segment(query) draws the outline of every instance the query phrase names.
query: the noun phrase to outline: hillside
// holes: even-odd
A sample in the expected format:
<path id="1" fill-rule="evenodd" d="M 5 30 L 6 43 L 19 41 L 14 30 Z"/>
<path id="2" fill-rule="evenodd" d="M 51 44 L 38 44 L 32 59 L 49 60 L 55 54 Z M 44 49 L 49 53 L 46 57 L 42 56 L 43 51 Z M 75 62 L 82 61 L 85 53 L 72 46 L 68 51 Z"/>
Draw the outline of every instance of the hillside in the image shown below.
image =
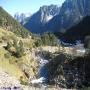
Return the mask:
<path id="1" fill-rule="evenodd" d="M 26 37 L 31 33 L 27 30 L 17 21 L 11 16 L 1 7 L 0 8 L 0 27 L 4 28 L 6 30 L 12 31 L 13 32 L 17 35 L 19 36 Z"/>
<path id="2" fill-rule="evenodd" d="M 80 40 L 84 41 L 86 36 L 89 36 L 90 34 L 90 16 L 85 17 L 79 24 L 78 24 L 74 26 L 67 30 L 67 31 L 62 37 L 63 40 L 67 42 L 75 42 L 76 40 Z"/>
<path id="3" fill-rule="evenodd" d="M 46 25 L 47 30 L 50 30 L 56 32 L 57 31 L 58 32 L 59 31 L 64 32 L 68 29 L 82 20 L 83 18 L 84 17 L 88 15 L 89 17 L 90 13 L 90 0 L 65 0 L 65 1 L 62 5 L 60 9 L 60 13 L 50 20 Z"/>
<path id="4" fill-rule="evenodd" d="M 34 76 L 37 72 L 37 68 L 36 68 L 38 64 L 37 61 L 36 62 L 33 58 L 33 55 L 31 55 L 31 51 L 30 51 L 33 46 L 33 41 L 30 36 L 26 39 L 27 38 L 23 39 L 22 37 L 17 37 L 13 32 L 0 28 L 0 67 L 3 71 L 4 72 L 8 74 L 9 76 L 14 77 L 22 84 L 27 84 L 28 77 L 30 76 Z M 20 48 L 21 47 L 22 47 L 21 51 L 19 53 Z M 21 41 L 22 43 L 22 44 L 21 46 L 20 44 Z M 22 51 L 23 49 L 23 53 L 21 53 Z M 6 85 L 8 83 L 7 81 Z M 17 44 L 12 44 L 15 43 Z M 18 54 L 19 56 L 16 55 Z M 20 46 L 19 48 L 19 44 Z M 23 48 L 22 46 L 23 45 Z"/>

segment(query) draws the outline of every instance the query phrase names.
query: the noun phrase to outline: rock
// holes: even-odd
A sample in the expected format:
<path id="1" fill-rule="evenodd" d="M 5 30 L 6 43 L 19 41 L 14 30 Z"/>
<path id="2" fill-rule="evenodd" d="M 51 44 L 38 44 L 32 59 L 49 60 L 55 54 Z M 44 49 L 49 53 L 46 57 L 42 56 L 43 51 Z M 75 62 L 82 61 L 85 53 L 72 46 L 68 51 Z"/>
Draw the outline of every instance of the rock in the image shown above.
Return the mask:
<path id="1" fill-rule="evenodd" d="M 11 89 L 9 88 L 15 89 L 15 88 L 19 90 L 21 86 L 19 80 L 18 80 L 14 77 L 10 76 L 9 74 L 4 71 L 2 71 L 4 70 L 0 68 L 0 89 L 3 89 L 1 90 L 6 89 Z"/>

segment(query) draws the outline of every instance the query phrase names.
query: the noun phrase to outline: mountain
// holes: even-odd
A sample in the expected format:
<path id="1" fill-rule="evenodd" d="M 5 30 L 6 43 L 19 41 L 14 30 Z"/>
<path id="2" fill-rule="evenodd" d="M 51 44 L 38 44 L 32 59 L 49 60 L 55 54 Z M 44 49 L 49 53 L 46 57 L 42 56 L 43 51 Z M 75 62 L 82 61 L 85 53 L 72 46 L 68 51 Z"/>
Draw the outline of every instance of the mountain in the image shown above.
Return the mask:
<path id="1" fill-rule="evenodd" d="M 64 40 L 66 42 L 75 42 L 76 40 L 80 40 L 84 41 L 86 36 L 90 36 L 90 16 L 85 17 L 79 24 L 78 24 L 74 26 L 67 30 L 65 34 L 62 36 L 62 40 Z"/>
<path id="2" fill-rule="evenodd" d="M 26 29 L 16 20 L 11 16 L 1 7 L 0 8 L 0 27 L 4 28 L 5 29 L 13 32 L 17 35 L 19 36 L 26 37 L 30 34 L 27 29 Z"/>
<path id="3" fill-rule="evenodd" d="M 18 21 L 23 25 L 28 21 L 31 16 L 31 14 L 29 13 L 20 13 L 19 15 L 18 11 L 16 14 L 15 12 L 14 18 Z"/>
<path id="4" fill-rule="evenodd" d="M 49 21 L 55 16 L 58 14 L 59 14 L 60 9 L 61 8 L 56 5 L 45 6 L 47 5 L 40 7 L 39 11 L 38 11 L 34 14 L 33 14 L 29 20 L 25 25 L 26 28 L 30 30 L 32 31 L 30 32 L 36 33 L 40 33 L 44 32 L 43 29 L 44 29 L 44 25 Z"/>
<path id="5" fill-rule="evenodd" d="M 90 15 L 90 0 L 66 0 L 62 5 L 61 7 L 57 7 L 56 5 L 46 6 L 41 7 L 39 11 L 34 14 L 31 18 L 25 25 L 26 28 L 30 30 L 32 31 L 30 32 L 36 33 L 40 33 L 48 31 L 58 32 L 62 32 L 63 33 L 68 29 L 74 25 L 80 22 L 85 16 Z M 53 15 L 52 13 L 53 11 Z"/>
<path id="6" fill-rule="evenodd" d="M 65 30 L 70 28 L 72 26 L 76 24 L 82 20 L 83 18 L 84 17 L 88 15 L 90 15 L 90 0 L 66 0 L 62 5 L 60 11 L 61 12 L 46 24 L 47 29 L 53 31 L 62 31 L 60 32 L 64 31 L 65 33 Z"/>

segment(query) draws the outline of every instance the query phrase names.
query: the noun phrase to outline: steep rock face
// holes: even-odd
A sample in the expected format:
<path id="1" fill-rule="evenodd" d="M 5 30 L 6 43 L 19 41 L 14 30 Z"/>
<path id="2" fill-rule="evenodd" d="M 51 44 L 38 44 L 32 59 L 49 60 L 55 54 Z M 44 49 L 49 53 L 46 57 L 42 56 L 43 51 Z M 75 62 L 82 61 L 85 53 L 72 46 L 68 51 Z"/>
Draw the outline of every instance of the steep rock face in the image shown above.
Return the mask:
<path id="1" fill-rule="evenodd" d="M 58 7 L 55 5 L 52 5 L 48 6 L 44 6 L 40 8 L 41 16 L 41 21 L 42 23 L 46 23 L 47 22 L 51 19 L 56 15 L 59 13 L 59 7 Z"/>
<path id="2" fill-rule="evenodd" d="M 82 20 L 82 18 L 88 15 L 90 15 L 90 1 L 88 0 L 66 0 L 62 5 L 62 7 L 61 7 L 59 15 L 56 16 L 46 24 L 47 29 L 53 31 L 63 31 L 64 29 L 64 31 L 72 26 L 76 24 L 81 20 Z"/>
<path id="3" fill-rule="evenodd" d="M 25 25 L 26 28 L 30 30 L 32 31 L 30 32 L 37 33 L 41 33 L 45 31 L 43 31 L 44 29 L 45 22 L 46 23 L 49 21 L 55 16 L 59 13 L 60 9 L 60 7 L 58 7 L 55 5 L 49 5 L 51 6 L 46 6 L 40 7 L 39 11 L 38 11 L 34 14 L 33 14 L 29 20 Z"/>

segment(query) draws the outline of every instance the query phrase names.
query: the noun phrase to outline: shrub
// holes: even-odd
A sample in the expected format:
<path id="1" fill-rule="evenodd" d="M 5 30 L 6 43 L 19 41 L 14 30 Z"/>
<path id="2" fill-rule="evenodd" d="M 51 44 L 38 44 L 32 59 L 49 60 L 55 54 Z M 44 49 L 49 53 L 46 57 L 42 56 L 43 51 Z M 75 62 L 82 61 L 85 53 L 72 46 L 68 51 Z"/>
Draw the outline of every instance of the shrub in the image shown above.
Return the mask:
<path id="1" fill-rule="evenodd" d="M 28 82 L 26 80 L 25 82 L 22 75 L 20 78 L 20 83 L 23 85 L 28 85 Z"/>
<path id="2" fill-rule="evenodd" d="M 20 42 L 18 44 L 16 40 L 15 41 L 14 39 L 13 44 L 10 42 L 7 43 L 7 45 L 6 49 L 14 56 L 18 58 L 24 55 L 25 55 L 24 50 L 23 44 L 22 41 L 18 41 Z"/>
<path id="3" fill-rule="evenodd" d="M 13 45 L 11 42 L 7 42 L 7 47 L 6 48 L 9 52 L 10 49 Z"/>
<path id="4" fill-rule="evenodd" d="M 24 55 L 25 55 L 24 52 L 23 44 L 22 41 L 20 41 L 18 46 L 14 47 L 16 48 L 16 55 L 18 58 Z"/>
<path id="5" fill-rule="evenodd" d="M 57 44 L 58 39 L 56 38 L 54 34 L 50 32 L 48 32 L 44 33 L 41 37 L 42 42 L 45 46 L 46 45 L 56 46 Z"/>
<path id="6" fill-rule="evenodd" d="M 4 57 L 8 59 L 9 57 L 10 59 L 11 55 L 8 51 L 8 53 L 6 53 L 5 52 Z"/>
<path id="7" fill-rule="evenodd" d="M 8 38 L 4 36 L 2 36 L 2 40 L 7 41 Z"/>

